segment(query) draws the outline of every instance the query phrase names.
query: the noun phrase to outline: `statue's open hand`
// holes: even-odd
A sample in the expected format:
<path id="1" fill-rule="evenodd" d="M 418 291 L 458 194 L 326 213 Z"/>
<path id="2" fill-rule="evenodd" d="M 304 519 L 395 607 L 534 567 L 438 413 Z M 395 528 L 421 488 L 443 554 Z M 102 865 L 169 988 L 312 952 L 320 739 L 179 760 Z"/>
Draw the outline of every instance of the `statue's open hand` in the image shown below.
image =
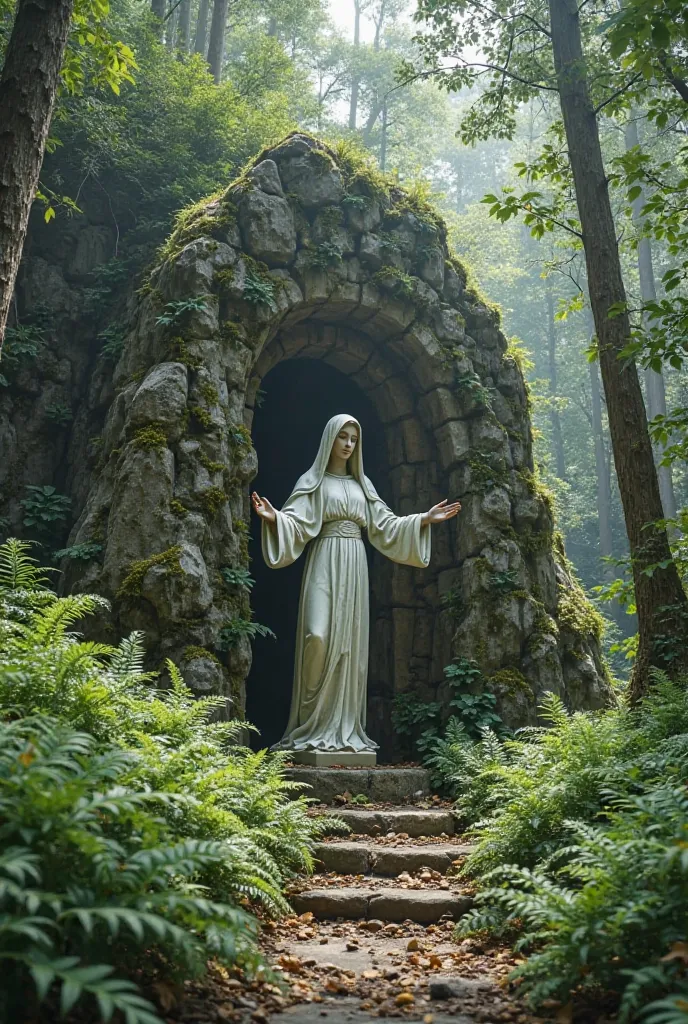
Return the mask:
<path id="1" fill-rule="evenodd" d="M 435 524 L 443 522 L 456 516 L 461 509 L 460 501 L 449 503 L 447 498 L 431 508 L 423 517 L 424 524 Z"/>
<path id="2" fill-rule="evenodd" d="M 255 510 L 259 517 L 264 520 L 271 523 L 275 522 L 276 518 L 276 514 L 275 510 L 267 498 L 261 497 L 254 491 L 251 496 L 252 503 Z"/>

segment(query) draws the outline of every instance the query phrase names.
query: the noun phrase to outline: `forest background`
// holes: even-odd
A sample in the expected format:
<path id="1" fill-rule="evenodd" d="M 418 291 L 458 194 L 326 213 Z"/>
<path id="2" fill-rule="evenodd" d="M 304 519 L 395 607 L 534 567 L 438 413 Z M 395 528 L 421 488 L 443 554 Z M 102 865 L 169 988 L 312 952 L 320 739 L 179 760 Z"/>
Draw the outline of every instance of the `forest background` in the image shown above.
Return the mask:
<path id="1" fill-rule="evenodd" d="M 92 203 L 107 204 L 117 240 L 111 258 L 92 272 L 84 304 L 103 356 L 114 364 L 124 345 L 128 299 L 185 206 L 225 186 L 259 150 L 297 127 L 368 153 L 381 169 L 441 205 L 455 249 L 490 300 L 496 301 L 530 383 L 538 475 L 551 489 L 569 555 L 585 587 L 608 601 L 607 647 L 619 678 L 634 655 L 634 583 L 651 663 L 631 701 L 595 714 L 571 714 L 553 697 L 540 710 L 550 728 L 505 737 L 454 716 L 426 760 L 478 843 L 464 870 L 477 881 L 477 907 L 460 929 L 506 935 L 528 956 L 517 972 L 534 1005 L 560 999 L 560 1021 L 571 1020 L 571 998 L 654 1024 L 687 1024 L 688 859 L 687 848 L 688 706 L 685 629 L 688 383 L 684 363 L 688 301 L 686 130 L 688 11 L 678 0 L 630 0 L 623 5 L 564 0 L 390 0 L 80 0 L 72 3 L 0 0 L 0 50 L 25 11 L 62 8 L 65 49 L 52 59 L 60 85 L 29 229 L 29 253 Z M 201 976 L 209 957 L 251 973 L 261 967 L 254 913 L 280 915 L 288 879 L 313 867 L 311 849 L 320 828 L 302 800 L 291 800 L 282 760 L 238 746 L 239 725 L 211 721 L 220 697 L 195 701 L 172 664 L 170 690 L 159 690 L 144 668 L 144 637 L 134 634 L 115 647 L 83 642 L 70 628 L 103 604 L 93 595 L 56 596 L 23 541 L 9 540 L 0 547 L 0 953 L 6 968 L 0 988 L 0 1017 L 18 1019 L 32 978 L 31 1010 L 58 997 L 65 1013 L 82 997 L 97 999 L 103 1021 L 120 1008 L 136 1024 L 159 1021 L 136 987 L 155 978 Z M 13 303 L 5 334 L 0 387 L 6 387 L 41 355 L 52 311 Z M 3 260 L 22 232 L 8 231 L 6 169 L 11 159 L 7 58 L 0 79 L 0 292 L 4 302 L 15 284 Z M 647 493 L 634 493 L 629 461 L 648 453 L 645 415 L 628 420 L 636 364 L 643 384 L 665 519 L 657 528 L 654 476 Z M 67 521 L 69 500 L 48 490 L 24 501 L 26 528 L 40 538 Z M 615 281 L 616 243 L 591 276 L 604 226 L 589 215 L 608 189 L 623 278 Z M 643 536 L 667 537 L 672 545 L 659 560 Z M 57 426 L 68 424 L 71 410 L 55 406 L 49 413 Z M 28 210 L 34 188 L 27 174 L 23 200 Z M 635 546 L 631 580 L 627 529 Z M 595 159 L 604 180 L 589 181 Z"/>
<path id="2" fill-rule="evenodd" d="M 531 391 L 538 471 L 554 495 L 558 521 L 570 557 L 586 589 L 622 598 L 608 603 L 606 643 L 616 675 L 624 677 L 634 648 L 633 596 L 627 580 L 628 546 L 599 374 L 572 185 L 562 163 L 565 147 L 556 92 L 523 88 L 495 103 L 495 33 L 469 21 L 471 6 L 426 3 L 417 16 L 413 0 L 215 0 L 154 1 L 114 0 L 105 17 L 110 40 L 123 40 L 118 71 L 104 74 L 98 52 L 99 37 L 87 26 L 68 57 L 32 217 L 59 232 L 62 218 L 77 217 L 91 194 L 107 199 L 118 238 L 112 259 L 93 273 L 89 310 L 98 318 L 99 340 L 115 359 L 126 329 L 119 313 L 126 285 L 150 263 L 181 208 L 227 183 L 257 150 L 298 126 L 332 140 L 349 139 L 373 155 L 381 168 L 406 183 L 420 181 L 447 218 L 452 243 L 484 293 L 501 308 L 504 332 L 517 339 Z M 661 326 L 684 300 L 677 254 L 686 141 L 682 110 L 667 109 L 671 87 L 649 90 L 649 111 L 636 106 L 637 98 L 622 84 L 628 102 L 611 103 L 599 118 L 629 304 L 640 327 L 642 302 L 654 298 L 640 282 L 641 255 L 659 287 L 659 302 L 674 302 Z M 662 350 L 663 330 L 653 349 L 647 332 L 636 346 L 654 366 L 644 372 L 645 402 L 654 425 L 659 472 L 665 516 L 674 520 L 688 501 L 681 431 L 688 399 L 679 342 Z M 6 340 L 1 385 L 41 339 L 40 313 L 27 321 L 15 308 Z M 452 5 L 469 33 L 459 59 L 448 50 L 438 22 Z M 12 22 L 11 4 L 0 5 L 0 44 L 5 45 Z M 605 14 L 595 12 L 591 47 Z M 524 180 L 537 190 L 528 210 Z"/>

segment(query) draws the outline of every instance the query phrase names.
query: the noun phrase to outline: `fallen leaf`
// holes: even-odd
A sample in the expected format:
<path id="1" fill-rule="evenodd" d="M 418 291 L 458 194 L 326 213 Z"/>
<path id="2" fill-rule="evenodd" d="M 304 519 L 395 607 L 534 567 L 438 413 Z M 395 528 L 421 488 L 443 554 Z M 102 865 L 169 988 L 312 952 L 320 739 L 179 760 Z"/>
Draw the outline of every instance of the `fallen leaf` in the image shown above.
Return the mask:
<path id="1" fill-rule="evenodd" d="M 688 965 L 688 943 L 684 941 L 677 941 L 671 947 L 669 953 L 661 958 L 661 962 L 669 962 L 675 960 L 679 960 Z"/>
<path id="2" fill-rule="evenodd" d="M 405 991 L 398 994 L 395 999 L 395 1005 L 400 1006 L 411 1005 L 415 1003 L 415 996 L 410 992 Z"/>
<path id="3" fill-rule="evenodd" d="M 555 1017 L 557 1024 L 571 1024 L 573 1016 L 573 1005 L 571 1001 L 557 1010 Z"/>

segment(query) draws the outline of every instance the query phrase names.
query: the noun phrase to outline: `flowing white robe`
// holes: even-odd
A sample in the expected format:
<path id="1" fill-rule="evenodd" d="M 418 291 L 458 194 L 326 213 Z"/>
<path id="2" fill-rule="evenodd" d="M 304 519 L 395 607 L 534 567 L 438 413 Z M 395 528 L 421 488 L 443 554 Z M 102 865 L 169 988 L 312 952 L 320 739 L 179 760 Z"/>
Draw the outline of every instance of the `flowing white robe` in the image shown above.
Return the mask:
<path id="1" fill-rule="evenodd" d="M 365 483 L 372 500 L 368 500 L 356 478 L 325 473 L 319 486 L 310 493 L 296 495 L 276 516 L 276 523 L 262 522 L 262 549 L 267 565 L 277 569 L 293 563 L 311 541 L 302 584 L 299 610 L 291 710 L 286 732 L 277 747 L 298 750 L 343 751 L 374 751 L 378 745 L 365 733 L 369 635 L 369 591 L 366 553 L 360 534 L 365 527 L 372 545 L 391 560 L 423 569 L 429 564 L 431 548 L 430 527 L 421 525 L 421 513 L 397 518 L 380 498 L 366 477 Z"/>

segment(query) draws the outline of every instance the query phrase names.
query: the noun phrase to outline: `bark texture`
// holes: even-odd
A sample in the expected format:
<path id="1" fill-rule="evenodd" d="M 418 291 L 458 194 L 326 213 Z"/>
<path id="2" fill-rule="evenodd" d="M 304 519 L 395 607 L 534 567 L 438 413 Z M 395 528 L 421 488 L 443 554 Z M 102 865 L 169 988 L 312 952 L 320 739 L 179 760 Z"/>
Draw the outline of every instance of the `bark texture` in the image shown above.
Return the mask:
<path id="1" fill-rule="evenodd" d="M 177 45 L 179 49 L 188 52 L 190 45 L 191 19 L 191 0 L 182 0 L 179 9 L 179 15 L 177 35 Z"/>
<path id="2" fill-rule="evenodd" d="M 557 375 L 556 352 L 556 339 L 554 315 L 554 304 L 551 284 L 548 280 L 546 291 L 546 297 L 548 324 L 548 370 L 551 398 L 556 399 L 558 386 Z M 566 466 L 560 417 L 557 408 L 553 405 L 550 410 L 550 420 L 552 431 L 552 440 L 557 476 L 561 479 L 566 479 Z"/>
<path id="3" fill-rule="evenodd" d="M 209 0 L 199 0 L 194 43 L 194 52 L 198 53 L 205 56 L 207 44 L 207 32 L 209 8 Z"/>
<path id="4" fill-rule="evenodd" d="M 671 555 L 666 531 L 652 525 L 664 516 L 640 383 L 635 365 L 619 358 L 630 339 L 630 323 L 626 312 L 610 317 L 609 308 L 626 302 L 614 224 L 602 156 L 597 121 L 588 86 L 586 63 L 583 52 L 578 8 L 575 0 L 549 0 L 553 49 L 561 106 L 582 229 L 591 304 L 599 345 L 600 368 L 606 398 L 611 440 L 631 552 L 639 628 L 639 651 L 630 686 L 630 698 L 635 703 L 647 690 L 650 665 L 672 669 L 687 665 L 688 650 L 683 639 L 688 613 L 688 603 Z M 644 571 L 650 565 L 666 562 L 667 566 L 648 574 Z"/>
<path id="5" fill-rule="evenodd" d="M 221 80 L 224 56 L 226 25 L 228 8 L 228 0 L 214 0 L 213 7 L 207 58 L 215 83 L 220 84 Z"/>
<path id="6" fill-rule="evenodd" d="M 650 240 L 643 232 L 643 220 L 642 211 L 647 199 L 644 189 L 641 184 L 641 192 L 632 203 L 632 217 L 638 233 L 637 259 L 642 302 L 655 302 L 657 298 Z M 645 374 L 647 412 L 650 419 L 667 414 L 665 385 L 663 373 L 647 368 Z M 657 468 L 660 490 L 665 517 L 674 518 L 677 510 L 671 466 L 660 464 L 664 453 L 664 446 L 658 446 L 659 463 Z M 637 122 L 634 118 L 626 125 L 625 138 L 626 149 L 631 150 L 639 146 L 639 138 Z M 644 326 L 647 331 L 653 327 L 652 317 L 644 316 Z"/>
<path id="7" fill-rule="evenodd" d="M 357 124 L 357 117 L 359 93 L 360 83 L 358 77 L 354 75 L 351 85 L 350 105 L 349 114 L 349 128 L 355 131 Z M 361 4 L 360 0 L 354 0 L 354 10 L 355 12 L 353 45 L 356 50 L 360 47 L 360 34 Z"/>
<path id="8" fill-rule="evenodd" d="M 30 210 L 36 192 L 49 127 L 58 87 L 59 74 L 68 37 L 74 0 L 19 0 L 14 24 L 0 78 L 0 352 L 26 234 Z"/>

